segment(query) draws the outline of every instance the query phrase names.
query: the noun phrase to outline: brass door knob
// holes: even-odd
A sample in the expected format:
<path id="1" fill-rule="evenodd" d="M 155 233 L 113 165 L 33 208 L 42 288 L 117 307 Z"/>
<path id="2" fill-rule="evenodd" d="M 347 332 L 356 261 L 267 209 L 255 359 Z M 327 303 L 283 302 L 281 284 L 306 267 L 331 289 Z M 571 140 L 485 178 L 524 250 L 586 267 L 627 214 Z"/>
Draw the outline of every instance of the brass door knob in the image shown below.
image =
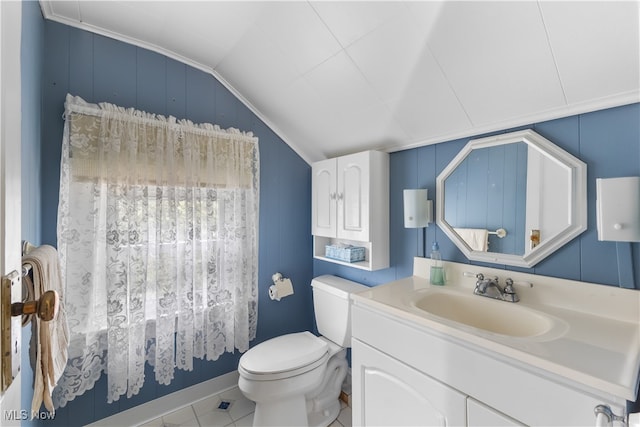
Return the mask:
<path id="1" fill-rule="evenodd" d="M 59 302 L 59 297 L 56 291 L 51 290 L 46 292 L 37 300 L 14 303 L 11 304 L 11 315 L 14 316 L 35 314 L 43 321 L 49 321 L 55 318 L 58 310 Z"/>

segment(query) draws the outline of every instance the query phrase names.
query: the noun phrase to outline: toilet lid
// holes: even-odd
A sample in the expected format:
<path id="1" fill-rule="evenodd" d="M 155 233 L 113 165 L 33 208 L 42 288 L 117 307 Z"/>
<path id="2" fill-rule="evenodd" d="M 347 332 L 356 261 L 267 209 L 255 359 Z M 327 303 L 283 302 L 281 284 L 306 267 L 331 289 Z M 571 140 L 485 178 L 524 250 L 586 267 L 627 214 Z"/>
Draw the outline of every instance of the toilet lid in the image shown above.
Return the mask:
<path id="1" fill-rule="evenodd" d="M 323 340 L 308 332 L 302 332 L 280 336 L 263 342 L 252 348 L 241 357 L 240 364 L 243 369 L 251 373 L 262 374 L 266 374 L 290 371 L 310 364 L 316 361 L 328 352 L 328 344 Z"/>

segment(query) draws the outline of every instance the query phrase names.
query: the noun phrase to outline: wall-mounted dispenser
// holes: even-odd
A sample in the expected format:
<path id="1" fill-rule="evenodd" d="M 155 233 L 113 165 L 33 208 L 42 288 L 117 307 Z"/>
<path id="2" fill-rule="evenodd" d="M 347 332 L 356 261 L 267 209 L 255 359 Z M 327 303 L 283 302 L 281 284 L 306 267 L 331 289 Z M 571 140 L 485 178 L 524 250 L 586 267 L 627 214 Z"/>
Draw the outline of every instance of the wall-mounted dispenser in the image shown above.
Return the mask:
<path id="1" fill-rule="evenodd" d="M 432 222 L 432 201 L 428 199 L 428 189 L 406 189 L 403 191 L 404 209 L 404 228 L 418 228 L 427 227 L 430 222 Z"/>
<path id="2" fill-rule="evenodd" d="M 623 177 L 619 178 L 596 179 L 596 195 L 598 240 L 605 241 L 630 242 L 640 242 L 640 177 Z"/>
<path id="3" fill-rule="evenodd" d="M 428 189 L 406 189 L 403 191 L 404 213 L 404 228 L 423 228 L 423 240 L 422 245 L 423 247 L 422 256 L 426 256 L 426 228 L 432 221 L 432 211 L 433 209 L 431 200 L 428 200 Z"/>

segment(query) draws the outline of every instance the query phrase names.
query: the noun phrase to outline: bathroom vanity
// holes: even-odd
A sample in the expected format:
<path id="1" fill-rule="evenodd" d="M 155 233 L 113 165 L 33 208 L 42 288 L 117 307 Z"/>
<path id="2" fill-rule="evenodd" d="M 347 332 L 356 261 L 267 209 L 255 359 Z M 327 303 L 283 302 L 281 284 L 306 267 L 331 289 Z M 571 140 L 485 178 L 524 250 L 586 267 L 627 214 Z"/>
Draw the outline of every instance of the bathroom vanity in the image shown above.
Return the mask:
<path id="1" fill-rule="evenodd" d="M 594 410 L 598 405 L 607 405 L 615 415 L 626 416 L 626 400 L 635 401 L 637 397 L 640 354 L 640 291 L 631 290 L 456 263 L 446 263 L 447 285 L 443 287 L 429 285 L 428 259 L 414 258 L 414 276 L 376 287 L 352 297 L 352 336 L 353 425 L 597 425 Z M 507 278 L 513 278 L 520 302 L 512 303 L 473 295 L 477 272 L 489 277 L 496 276 L 502 285 Z"/>

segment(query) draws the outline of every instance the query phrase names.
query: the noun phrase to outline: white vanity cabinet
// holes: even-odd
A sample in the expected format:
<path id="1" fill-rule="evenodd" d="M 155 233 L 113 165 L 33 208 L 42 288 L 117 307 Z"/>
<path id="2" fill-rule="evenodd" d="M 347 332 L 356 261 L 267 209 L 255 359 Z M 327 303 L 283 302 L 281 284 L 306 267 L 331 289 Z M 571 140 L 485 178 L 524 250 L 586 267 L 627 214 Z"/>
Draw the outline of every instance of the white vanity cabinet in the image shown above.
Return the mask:
<path id="1" fill-rule="evenodd" d="M 355 297 L 352 309 L 352 334 L 353 426 L 382 425 L 445 425 L 492 426 L 545 425 L 582 426 L 595 425 L 594 408 L 600 404 L 609 405 L 614 412 L 619 414 L 624 412 L 624 400 L 578 384 L 562 380 L 544 371 L 456 339 L 437 331 L 422 327 L 401 317 L 365 304 Z"/>
<path id="2" fill-rule="evenodd" d="M 354 425 L 379 426 L 458 426 L 466 424 L 465 413 L 466 396 L 395 359 L 355 339 L 352 345 L 352 361 L 353 385 L 358 384 L 359 407 L 357 419 L 354 411 Z"/>
<path id="3" fill-rule="evenodd" d="M 496 410 L 481 403 L 472 398 L 468 397 L 467 400 L 467 425 L 477 427 L 498 427 L 521 426 L 525 425 L 497 411 Z"/>
<path id="4" fill-rule="evenodd" d="M 314 237 L 314 257 L 367 270 L 375 270 L 389 267 L 389 154 L 377 151 L 368 151 L 312 163 L 312 233 Z M 353 263 L 337 261 L 325 257 L 325 245 L 339 243 L 365 247 L 365 261 Z"/>

